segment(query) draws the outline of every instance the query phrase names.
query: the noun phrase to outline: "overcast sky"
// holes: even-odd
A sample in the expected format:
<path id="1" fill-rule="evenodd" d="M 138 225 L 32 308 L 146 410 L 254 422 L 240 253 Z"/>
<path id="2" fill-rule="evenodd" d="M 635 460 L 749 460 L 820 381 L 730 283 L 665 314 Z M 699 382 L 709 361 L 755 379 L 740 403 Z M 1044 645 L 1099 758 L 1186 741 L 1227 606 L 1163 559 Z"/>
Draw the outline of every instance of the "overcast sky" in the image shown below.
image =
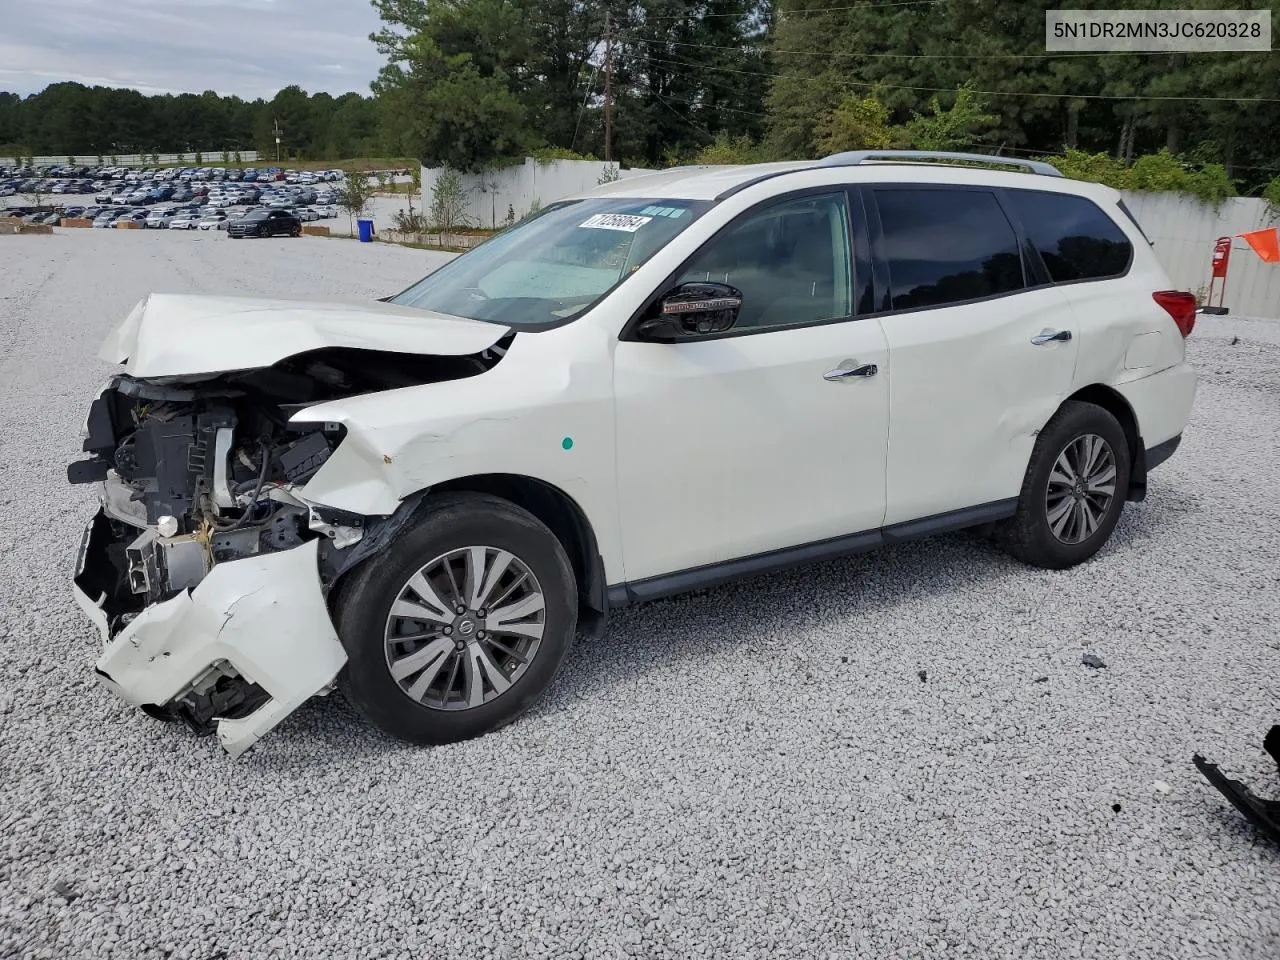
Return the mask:
<path id="1" fill-rule="evenodd" d="M 383 60 L 367 37 L 380 23 L 368 0 L 0 0 L 0 89 L 29 95 L 57 81 L 74 80 L 85 84 L 135 88 L 147 94 L 214 91 L 248 98 L 270 98 L 279 88 L 296 83 L 309 92 L 366 93 Z"/>

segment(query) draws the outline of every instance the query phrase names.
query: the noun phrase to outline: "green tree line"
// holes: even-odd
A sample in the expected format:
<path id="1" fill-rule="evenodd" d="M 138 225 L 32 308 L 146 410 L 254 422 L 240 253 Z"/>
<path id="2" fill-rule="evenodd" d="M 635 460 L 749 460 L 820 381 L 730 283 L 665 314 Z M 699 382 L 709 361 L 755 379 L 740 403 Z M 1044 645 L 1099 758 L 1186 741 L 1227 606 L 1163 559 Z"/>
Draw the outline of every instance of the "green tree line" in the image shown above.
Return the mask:
<path id="1" fill-rule="evenodd" d="M 1032 157 L 1058 157 L 1072 172 L 1122 184 L 1178 181 L 1205 197 L 1280 190 L 1280 53 L 1047 54 L 1044 12 L 1060 5 L 1052 0 L 371 0 L 383 23 L 371 39 L 387 59 L 368 96 L 311 94 L 290 86 L 270 100 L 249 102 L 212 93 L 147 98 L 135 92 L 59 83 L 28 99 L 0 94 L 0 143 L 19 144 L 36 153 L 217 149 L 241 145 L 270 151 L 272 122 L 280 121 L 288 148 L 314 158 L 364 153 L 418 157 L 429 165 L 476 171 L 525 157 L 590 156 L 644 166 L 816 157 L 836 150 L 879 147 L 977 150 Z M 1235 8 L 1235 0 L 1186 0 L 1181 6 Z M 1073 0 L 1073 8 L 1111 9 L 1115 0 Z M 1128 0 L 1124 7 L 1169 8 L 1170 0 Z M 1280 0 L 1269 0 L 1274 32 L 1280 36 Z M 612 114 L 606 151 L 606 113 Z"/>
<path id="2" fill-rule="evenodd" d="M 379 140 L 378 108 L 372 98 L 353 93 L 334 97 L 326 93 L 308 94 L 296 85 L 283 88 L 270 100 L 246 100 L 214 93 L 147 96 L 135 91 L 67 82 L 54 84 L 27 98 L 0 91 L 0 154 L 47 155 L 115 155 L 186 152 L 217 156 L 223 151 L 258 150 L 265 156 L 275 155 L 274 128 L 279 125 L 284 156 L 324 159 L 375 155 Z"/>

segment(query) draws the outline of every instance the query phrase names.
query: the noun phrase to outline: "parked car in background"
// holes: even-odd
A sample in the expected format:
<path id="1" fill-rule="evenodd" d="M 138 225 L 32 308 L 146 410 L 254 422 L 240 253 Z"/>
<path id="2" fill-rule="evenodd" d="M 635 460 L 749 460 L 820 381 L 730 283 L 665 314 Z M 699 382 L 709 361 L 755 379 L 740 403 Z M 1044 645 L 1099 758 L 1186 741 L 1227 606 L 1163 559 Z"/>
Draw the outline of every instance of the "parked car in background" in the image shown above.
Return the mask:
<path id="1" fill-rule="evenodd" d="M 166 227 L 171 230 L 187 230 L 196 229 L 204 215 L 196 212 L 184 212 L 176 214 Z"/>
<path id="2" fill-rule="evenodd" d="M 135 209 L 133 210 L 128 210 L 115 220 L 112 226 L 117 227 L 123 222 L 133 222 L 145 226 L 145 222 L 148 216 L 148 211 L 144 210 Z"/>
<path id="3" fill-rule="evenodd" d="M 228 221 L 228 215 L 225 211 L 219 210 L 210 210 L 204 214 L 197 224 L 198 229 L 206 231 L 209 230 L 226 230 Z"/>
<path id="4" fill-rule="evenodd" d="M 146 218 L 145 223 L 145 227 L 153 229 L 162 229 L 167 228 L 178 212 L 170 208 L 153 208 Z"/>
<path id="5" fill-rule="evenodd" d="M 227 227 L 228 235 L 233 238 L 256 237 L 266 237 L 283 235 L 295 237 L 300 236 L 302 224 L 298 217 L 284 209 L 269 209 L 249 213 L 231 222 Z"/>
<path id="6" fill-rule="evenodd" d="M 93 221 L 92 226 L 95 228 L 107 228 L 112 226 L 114 221 L 125 211 L 113 208 L 104 211 L 97 216 Z"/>

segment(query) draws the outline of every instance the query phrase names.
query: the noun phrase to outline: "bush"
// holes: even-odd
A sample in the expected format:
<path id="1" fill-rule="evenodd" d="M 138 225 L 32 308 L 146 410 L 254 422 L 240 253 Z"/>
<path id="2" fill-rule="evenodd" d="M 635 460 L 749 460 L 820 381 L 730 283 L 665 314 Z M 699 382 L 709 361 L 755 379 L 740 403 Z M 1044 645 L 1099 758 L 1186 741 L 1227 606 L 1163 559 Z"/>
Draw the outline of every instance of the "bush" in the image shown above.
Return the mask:
<path id="1" fill-rule="evenodd" d="M 422 234 L 430 232 L 430 225 L 427 217 L 420 213 L 409 210 L 400 210 L 393 213 L 393 226 L 394 230 L 410 234 Z"/>
<path id="2" fill-rule="evenodd" d="M 467 198 L 459 172 L 446 167 L 440 173 L 432 187 L 429 219 L 432 226 L 442 231 L 448 231 L 467 226 L 469 219 L 466 214 Z"/>
<path id="3" fill-rule="evenodd" d="M 542 211 L 542 205 L 540 199 L 535 198 L 532 203 L 528 211 L 521 217 L 519 222 L 523 222 L 536 216 Z"/>
<path id="4" fill-rule="evenodd" d="M 1064 155 L 1044 158 L 1066 176 L 1075 179 L 1100 183 L 1122 190 L 1185 193 L 1216 206 L 1237 193 L 1235 185 L 1222 164 L 1210 163 L 1195 165 L 1164 150 L 1137 158 L 1131 167 L 1105 153 L 1090 154 L 1083 151 L 1068 150 Z"/>
<path id="5" fill-rule="evenodd" d="M 597 181 L 597 185 L 601 185 L 609 183 L 616 182 L 621 179 L 619 169 L 616 164 L 607 164 L 602 171 Z"/>
<path id="6" fill-rule="evenodd" d="M 1267 186 L 1263 189 L 1262 197 L 1267 203 L 1267 215 L 1269 219 L 1276 220 L 1280 220 L 1280 176 L 1271 180 Z"/>
<path id="7" fill-rule="evenodd" d="M 760 160 L 760 148 L 746 135 L 731 139 L 724 131 L 716 135 L 714 142 L 700 149 L 693 158 L 693 163 L 701 165 L 736 165 L 756 163 Z"/>
<path id="8" fill-rule="evenodd" d="M 533 150 L 530 154 L 537 163 L 543 165 L 549 164 L 557 160 L 585 160 L 592 161 L 596 159 L 594 156 L 581 154 L 570 149 L 559 147 L 544 147 Z"/>

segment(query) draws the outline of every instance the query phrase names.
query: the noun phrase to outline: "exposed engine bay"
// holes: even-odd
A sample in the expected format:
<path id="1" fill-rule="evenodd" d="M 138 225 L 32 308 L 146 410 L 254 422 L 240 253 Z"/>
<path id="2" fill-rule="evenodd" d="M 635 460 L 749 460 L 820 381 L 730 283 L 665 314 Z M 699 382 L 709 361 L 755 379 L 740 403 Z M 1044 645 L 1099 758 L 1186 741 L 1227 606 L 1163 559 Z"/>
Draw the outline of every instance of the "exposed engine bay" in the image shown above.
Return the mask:
<path id="1" fill-rule="evenodd" d="M 341 553 L 350 558 L 377 519 L 340 511 L 307 500 L 304 485 L 320 470 L 345 437 L 340 423 L 290 423 L 290 418 L 304 407 L 334 399 L 481 374 L 499 362 L 507 344 L 502 342 L 477 355 L 431 356 L 331 347 L 292 357 L 271 367 L 196 377 L 140 379 L 116 375 L 90 407 L 83 450 L 92 456 L 67 467 L 70 483 L 102 483 L 102 510 L 87 533 L 77 568 L 76 585 L 99 604 L 113 638 L 144 610 L 198 586 L 216 565 L 298 547 L 310 540 L 320 540 L 324 590 L 344 565 L 331 559 Z M 265 702 L 268 694 L 230 673 L 213 670 L 178 703 L 145 708 L 164 719 L 185 719 L 197 732 L 212 733 L 214 718 L 244 716 Z M 94 556 L 84 556 L 92 539 Z"/>

